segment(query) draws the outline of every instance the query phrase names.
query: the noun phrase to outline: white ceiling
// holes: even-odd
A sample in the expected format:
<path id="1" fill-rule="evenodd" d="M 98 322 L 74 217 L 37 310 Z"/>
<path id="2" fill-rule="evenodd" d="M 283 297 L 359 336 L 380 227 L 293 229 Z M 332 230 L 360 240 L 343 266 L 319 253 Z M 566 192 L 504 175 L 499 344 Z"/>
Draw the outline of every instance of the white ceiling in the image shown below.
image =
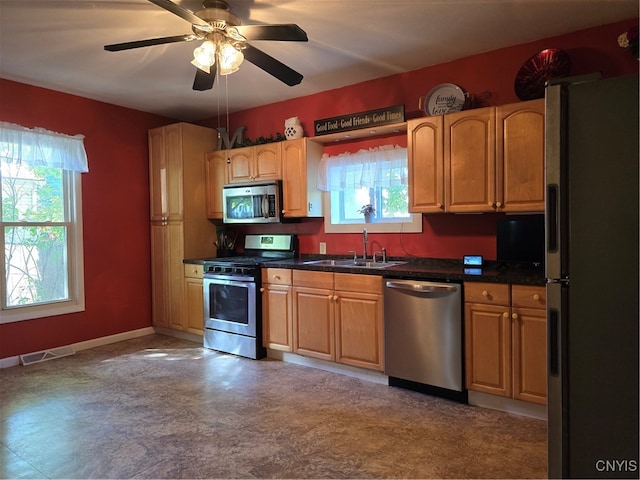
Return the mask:
<path id="1" fill-rule="evenodd" d="M 232 11 L 246 24 L 296 23 L 307 32 L 310 42 L 255 42 L 251 43 L 304 75 L 301 85 L 289 87 L 248 62 L 241 66 L 240 71 L 217 80 L 213 90 L 198 92 L 192 90 L 195 69 L 190 63 L 196 42 L 183 42 L 118 52 L 105 52 L 103 46 L 107 44 L 191 33 L 190 23 L 146 0 L 0 0 L 0 77 L 186 121 L 195 121 L 215 116 L 220 104 L 233 112 L 449 61 L 470 55 L 638 16 L 638 0 L 228 0 Z M 201 0 L 174 0 L 192 12 L 201 9 Z"/>

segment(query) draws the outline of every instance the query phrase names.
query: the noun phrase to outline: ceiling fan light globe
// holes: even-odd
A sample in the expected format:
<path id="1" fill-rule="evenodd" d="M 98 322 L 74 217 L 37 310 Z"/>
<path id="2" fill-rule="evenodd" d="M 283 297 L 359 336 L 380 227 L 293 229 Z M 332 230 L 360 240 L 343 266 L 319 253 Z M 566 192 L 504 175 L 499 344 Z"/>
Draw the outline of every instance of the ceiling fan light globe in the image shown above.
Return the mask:
<path id="1" fill-rule="evenodd" d="M 235 72 L 238 70 L 244 59 L 244 55 L 231 44 L 223 44 L 218 51 L 220 74 L 223 75 L 227 75 Z"/>
<path id="2" fill-rule="evenodd" d="M 205 65 L 200 63 L 194 58 L 190 63 L 199 69 L 209 74 L 211 73 L 211 70 L 209 65 Z"/>
<path id="3" fill-rule="evenodd" d="M 194 49 L 194 61 L 196 61 L 201 65 L 205 65 L 209 67 L 215 64 L 216 46 L 212 41 L 207 40 L 203 42 L 200 46 Z"/>

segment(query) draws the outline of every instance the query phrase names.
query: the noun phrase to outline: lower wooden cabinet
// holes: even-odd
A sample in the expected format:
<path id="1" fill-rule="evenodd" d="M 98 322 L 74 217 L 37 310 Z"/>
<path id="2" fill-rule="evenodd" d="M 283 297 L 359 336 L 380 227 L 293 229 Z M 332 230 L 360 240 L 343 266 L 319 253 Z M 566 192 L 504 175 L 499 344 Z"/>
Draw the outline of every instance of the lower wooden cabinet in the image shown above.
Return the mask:
<path id="1" fill-rule="evenodd" d="M 542 404 L 546 404 L 546 294 L 544 286 L 515 285 L 467 282 L 465 286 L 465 331 L 466 383 L 467 389 Z"/>
<path id="2" fill-rule="evenodd" d="M 262 271 L 262 310 L 263 332 L 263 347 L 288 352 L 292 352 L 292 302 L 291 269 L 265 268 Z"/>
<path id="3" fill-rule="evenodd" d="M 383 311 L 382 290 L 382 278 L 378 276 L 345 274 L 335 274 L 335 294 L 337 298 L 335 303 L 336 315 L 335 337 L 336 359 L 339 363 L 382 371 L 384 367 Z"/>
<path id="4" fill-rule="evenodd" d="M 266 268 L 262 272 L 263 286 L 263 319 L 264 347 L 293 352 L 301 355 L 379 371 L 384 369 L 382 277 L 373 275 L 360 275 L 313 271 Z"/>
<path id="5" fill-rule="evenodd" d="M 184 264 L 185 304 L 185 330 L 191 333 L 202 335 L 204 334 L 204 303 L 203 280 L 203 266 L 195 264 Z"/>

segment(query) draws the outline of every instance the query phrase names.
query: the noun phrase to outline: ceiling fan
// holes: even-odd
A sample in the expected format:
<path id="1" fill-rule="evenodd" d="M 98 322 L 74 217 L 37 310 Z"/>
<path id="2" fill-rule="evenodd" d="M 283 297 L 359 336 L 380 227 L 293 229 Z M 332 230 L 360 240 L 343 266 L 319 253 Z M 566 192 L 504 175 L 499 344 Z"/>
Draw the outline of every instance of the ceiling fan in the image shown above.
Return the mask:
<path id="1" fill-rule="evenodd" d="M 244 58 L 291 87 L 298 84 L 304 79 L 302 75 L 264 52 L 247 43 L 254 40 L 293 41 L 308 41 L 307 33 L 295 24 L 263 25 L 241 25 L 241 20 L 231 12 L 228 3 L 223 0 L 204 0 L 202 9 L 194 13 L 170 0 L 148 0 L 156 5 L 184 19 L 192 24 L 192 34 L 164 37 L 107 45 L 103 48 L 108 51 L 119 51 L 169 43 L 199 40 L 203 43 L 194 50 L 194 58 L 192 62 L 197 68 L 192 89 L 201 91 L 211 89 L 215 81 L 216 72 L 225 75 L 235 72 Z"/>

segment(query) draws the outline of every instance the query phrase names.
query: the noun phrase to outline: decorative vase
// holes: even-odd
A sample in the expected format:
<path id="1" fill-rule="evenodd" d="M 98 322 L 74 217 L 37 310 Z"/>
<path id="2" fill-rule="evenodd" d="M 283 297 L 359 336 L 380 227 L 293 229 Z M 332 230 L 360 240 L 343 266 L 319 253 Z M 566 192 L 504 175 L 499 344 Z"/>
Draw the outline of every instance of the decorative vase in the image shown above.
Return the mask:
<path id="1" fill-rule="evenodd" d="M 285 120 L 284 124 L 285 128 L 284 133 L 287 140 L 299 138 L 303 137 L 303 128 L 298 117 L 292 117 Z"/>

